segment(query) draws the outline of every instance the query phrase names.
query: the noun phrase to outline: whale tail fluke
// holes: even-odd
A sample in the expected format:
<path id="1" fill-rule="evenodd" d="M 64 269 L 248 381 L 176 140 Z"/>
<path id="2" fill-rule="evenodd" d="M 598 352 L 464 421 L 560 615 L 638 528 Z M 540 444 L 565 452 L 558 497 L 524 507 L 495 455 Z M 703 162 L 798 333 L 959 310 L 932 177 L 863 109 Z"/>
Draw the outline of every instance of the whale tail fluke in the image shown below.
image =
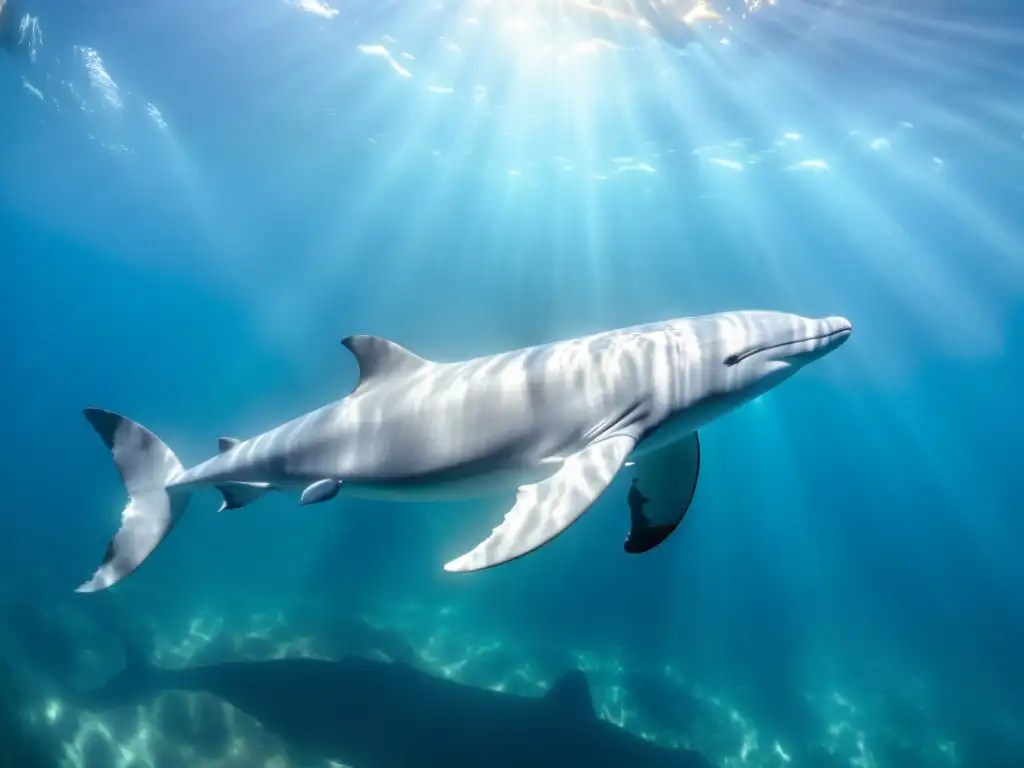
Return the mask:
<path id="1" fill-rule="evenodd" d="M 90 579 L 77 588 L 76 592 L 94 592 L 108 588 L 130 574 L 152 553 L 184 513 L 189 500 L 189 492 L 182 490 L 168 490 L 169 483 L 183 471 L 183 466 L 173 452 L 154 434 L 142 426 L 122 416 L 107 410 L 87 408 L 84 414 L 110 450 L 130 499 L 122 514 L 121 527 L 109 543 L 103 561 Z"/>

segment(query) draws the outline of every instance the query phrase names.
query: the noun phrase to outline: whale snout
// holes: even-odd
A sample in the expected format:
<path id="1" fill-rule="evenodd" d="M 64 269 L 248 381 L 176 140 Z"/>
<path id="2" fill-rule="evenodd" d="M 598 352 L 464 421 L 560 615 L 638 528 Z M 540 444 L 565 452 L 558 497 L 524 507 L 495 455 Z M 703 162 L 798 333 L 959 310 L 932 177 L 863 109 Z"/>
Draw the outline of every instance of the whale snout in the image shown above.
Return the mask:
<path id="1" fill-rule="evenodd" d="M 837 346 L 847 340 L 852 333 L 853 328 L 851 323 L 847 318 L 840 316 L 834 316 L 826 318 L 822 321 L 826 338 L 830 341 L 832 346 Z"/>
<path id="2" fill-rule="evenodd" d="M 837 347 L 848 339 L 853 332 L 853 325 L 847 318 L 840 315 L 832 317 L 825 317 L 824 323 L 830 347 Z"/>
<path id="3" fill-rule="evenodd" d="M 801 363 L 805 364 L 833 351 L 844 343 L 852 333 L 852 324 L 847 318 L 840 316 L 832 316 L 815 320 L 804 332 L 809 334 L 799 343 L 795 344 L 790 347 L 791 354 L 800 359 Z"/>
<path id="4" fill-rule="evenodd" d="M 840 316 L 833 316 L 825 319 L 825 321 L 836 333 L 844 332 L 848 334 L 852 332 L 852 323 L 847 318 Z"/>
<path id="5" fill-rule="evenodd" d="M 840 316 L 816 318 L 780 313 L 762 313 L 751 313 L 751 337 L 747 345 L 727 356 L 724 361 L 727 366 L 735 366 L 747 359 L 760 359 L 786 363 L 792 365 L 803 365 L 824 355 L 841 345 L 852 334 L 852 324 L 847 318 Z"/>
<path id="6" fill-rule="evenodd" d="M 805 365 L 833 351 L 844 343 L 852 333 L 852 323 L 846 318 L 839 315 L 815 319 L 805 319 L 795 338 L 785 343 L 778 344 L 775 353 L 778 359 L 784 359 L 793 364 Z"/>

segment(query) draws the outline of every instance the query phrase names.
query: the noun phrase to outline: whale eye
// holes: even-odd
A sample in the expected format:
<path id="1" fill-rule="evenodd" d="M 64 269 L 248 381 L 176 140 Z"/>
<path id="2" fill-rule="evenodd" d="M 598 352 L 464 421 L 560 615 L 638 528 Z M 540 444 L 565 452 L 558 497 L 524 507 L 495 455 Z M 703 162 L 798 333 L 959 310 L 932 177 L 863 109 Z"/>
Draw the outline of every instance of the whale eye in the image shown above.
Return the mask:
<path id="1" fill-rule="evenodd" d="M 742 358 L 742 353 L 733 353 L 725 358 L 724 363 L 727 366 L 733 366 L 737 364 Z"/>

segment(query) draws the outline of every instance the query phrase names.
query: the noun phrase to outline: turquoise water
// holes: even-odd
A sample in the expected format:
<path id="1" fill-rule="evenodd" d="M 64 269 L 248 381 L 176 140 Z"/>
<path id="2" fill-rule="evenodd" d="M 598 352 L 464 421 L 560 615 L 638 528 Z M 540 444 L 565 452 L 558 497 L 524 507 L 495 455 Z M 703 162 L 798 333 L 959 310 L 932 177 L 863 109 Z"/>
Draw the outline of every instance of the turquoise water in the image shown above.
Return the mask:
<path id="1" fill-rule="evenodd" d="M 1024 765 L 1024 536 L 1020 386 L 1024 361 L 1024 9 L 1006 0 L 979 3 L 779 0 L 746 14 L 713 3 L 721 18 L 683 23 L 637 2 L 255 2 L 55 3 L 9 0 L 0 13 L 0 318 L 8 332 L 0 383 L 3 407 L 0 623 L 0 736 L 16 765 L 111 767 L 331 766 L 216 694 L 167 691 L 109 710 L 83 706 L 79 693 L 104 684 L 134 652 L 165 668 L 296 655 L 338 660 L 352 654 L 409 662 L 430 673 L 478 686 L 537 696 L 569 669 L 584 669 L 598 716 L 656 742 L 698 750 L 717 767 L 1006 768 Z M 387 337 L 430 359 L 457 360 L 664 318 L 746 308 L 850 317 L 857 331 L 844 347 L 765 396 L 701 430 L 703 469 L 693 508 L 671 540 L 640 558 L 621 553 L 629 518 L 614 498 L 604 499 L 559 539 L 521 560 L 478 574 L 446 574 L 441 565 L 481 541 L 509 509 L 509 499 L 413 504 L 347 499 L 302 508 L 283 495 L 216 516 L 216 495 L 198 497 L 176 531 L 136 573 L 106 593 L 72 592 L 96 568 L 125 500 L 108 453 L 79 414 L 88 405 L 120 411 L 157 432 L 189 466 L 213 455 L 219 435 L 248 437 L 351 391 L 356 364 L 338 340 L 356 332 Z"/>

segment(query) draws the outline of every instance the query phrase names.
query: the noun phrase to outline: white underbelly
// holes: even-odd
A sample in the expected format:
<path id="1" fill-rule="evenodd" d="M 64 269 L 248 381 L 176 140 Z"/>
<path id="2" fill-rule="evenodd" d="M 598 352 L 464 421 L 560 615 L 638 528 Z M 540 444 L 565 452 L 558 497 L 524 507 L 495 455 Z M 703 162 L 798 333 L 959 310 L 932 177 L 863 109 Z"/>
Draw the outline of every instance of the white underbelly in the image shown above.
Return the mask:
<path id="1" fill-rule="evenodd" d="M 663 423 L 652 432 L 646 436 L 631 454 L 630 459 L 637 459 L 650 454 L 668 445 L 679 441 L 694 433 L 702 425 L 687 417 L 685 413 Z"/>
<path id="2" fill-rule="evenodd" d="M 369 482 L 349 481 L 343 482 L 341 490 L 358 498 L 399 501 L 443 501 L 468 499 L 506 492 L 514 492 L 519 486 L 534 484 L 550 477 L 560 466 L 560 462 L 550 462 L 534 468 L 503 469 L 435 482 Z"/>
<path id="3" fill-rule="evenodd" d="M 632 454 L 633 459 L 641 457 L 685 438 L 717 419 L 729 413 L 747 401 L 747 397 L 724 396 L 689 407 L 663 422 L 647 436 Z"/>

